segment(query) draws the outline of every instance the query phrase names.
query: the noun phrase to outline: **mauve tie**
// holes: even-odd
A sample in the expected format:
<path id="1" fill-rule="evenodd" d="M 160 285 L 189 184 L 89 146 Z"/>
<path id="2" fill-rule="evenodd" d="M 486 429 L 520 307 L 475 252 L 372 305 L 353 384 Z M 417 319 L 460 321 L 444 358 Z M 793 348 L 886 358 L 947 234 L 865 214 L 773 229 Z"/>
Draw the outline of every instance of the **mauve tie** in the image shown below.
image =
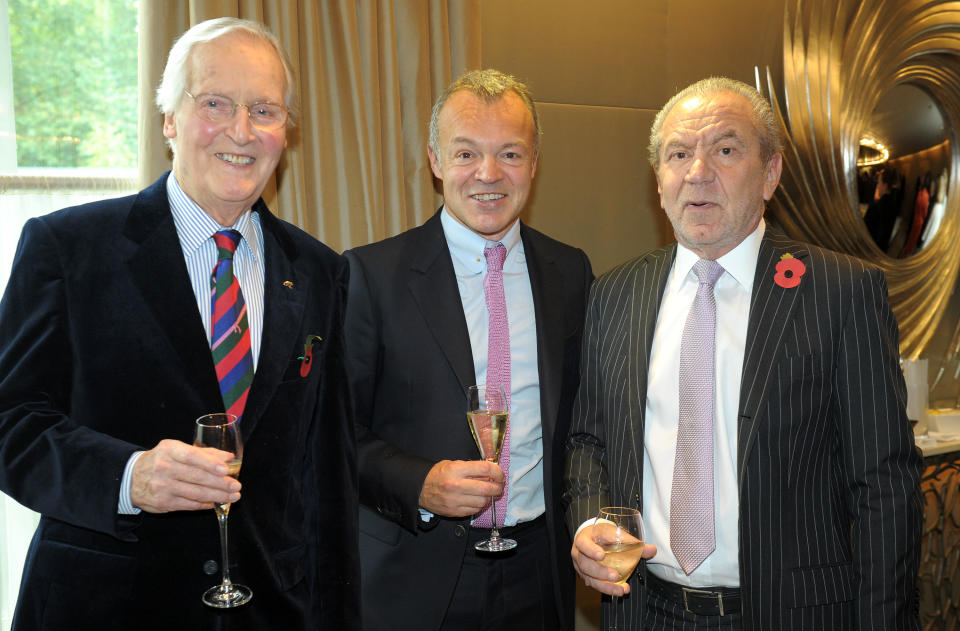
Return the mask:
<path id="1" fill-rule="evenodd" d="M 670 543 L 672 551 L 686 574 L 692 573 L 715 549 L 714 504 L 714 448 L 715 354 L 716 304 L 713 287 L 725 270 L 715 261 L 701 259 L 692 267 L 699 279 L 699 287 L 684 327 L 681 345 L 679 376 L 679 420 L 670 509 Z"/>

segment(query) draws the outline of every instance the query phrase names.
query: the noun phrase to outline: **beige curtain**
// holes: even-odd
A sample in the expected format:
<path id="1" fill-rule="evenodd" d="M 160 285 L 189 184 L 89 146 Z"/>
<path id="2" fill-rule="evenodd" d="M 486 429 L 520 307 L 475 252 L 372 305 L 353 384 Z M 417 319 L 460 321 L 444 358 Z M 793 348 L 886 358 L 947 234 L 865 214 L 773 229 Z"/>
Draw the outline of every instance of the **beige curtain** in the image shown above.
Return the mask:
<path id="1" fill-rule="evenodd" d="M 277 34 L 291 56 L 299 84 L 302 113 L 276 177 L 263 194 L 269 206 L 279 216 L 296 224 L 338 251 L 391 236 L 423 222 L 440 204 L 426 157 L 431 104 L 451 79 L 465 70 L 480 67 L 480 0 L 207 0 L 142 0 L 140 4 L 140 182 L 144 187 L 170 167 L 170 157 L 161 132 L 162 120 L 152 101 L 170 47 L 175 38 L 193 24 L 213 17 L 230 16 L 261 21 Z"/>

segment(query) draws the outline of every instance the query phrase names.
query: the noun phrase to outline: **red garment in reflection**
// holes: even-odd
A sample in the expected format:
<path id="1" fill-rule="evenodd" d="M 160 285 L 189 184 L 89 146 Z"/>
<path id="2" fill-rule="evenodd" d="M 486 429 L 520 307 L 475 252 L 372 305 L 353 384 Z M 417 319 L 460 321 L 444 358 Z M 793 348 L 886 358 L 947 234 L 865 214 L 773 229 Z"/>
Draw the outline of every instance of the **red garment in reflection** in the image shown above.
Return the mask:
<path id="1" fill-rule="evenodd" d="M 918 190 L 913 217 L 909 234 L 900 254 L 901 257 L 910 255 L 915 249 L 929 209 L 930 195 L 929 188 L 923 187 Z"/>

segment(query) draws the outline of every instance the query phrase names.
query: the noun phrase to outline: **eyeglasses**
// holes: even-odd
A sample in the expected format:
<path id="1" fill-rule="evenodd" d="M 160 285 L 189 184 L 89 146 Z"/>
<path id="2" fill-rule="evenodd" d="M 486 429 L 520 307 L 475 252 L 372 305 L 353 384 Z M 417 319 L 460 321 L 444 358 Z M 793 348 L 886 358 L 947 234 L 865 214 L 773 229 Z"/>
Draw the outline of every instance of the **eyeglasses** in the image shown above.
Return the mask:
<path id="1" fill-rule="evenodd" d="M 284 106 L 267 102 L 263 102 L 251 104 L 238 104 L 226 97 L 214 94 L 204 93 L 195 96 L 186 90 L 183 92 L 194 101 L 200 116 L 212 122 L 223 122 L 232 119 L 236 113 L 238 107 L 245 107 L 252 125 L 262 130 L 269 131 L 278 129 L 284 125 L 288 116 L 288 111 Z"/>

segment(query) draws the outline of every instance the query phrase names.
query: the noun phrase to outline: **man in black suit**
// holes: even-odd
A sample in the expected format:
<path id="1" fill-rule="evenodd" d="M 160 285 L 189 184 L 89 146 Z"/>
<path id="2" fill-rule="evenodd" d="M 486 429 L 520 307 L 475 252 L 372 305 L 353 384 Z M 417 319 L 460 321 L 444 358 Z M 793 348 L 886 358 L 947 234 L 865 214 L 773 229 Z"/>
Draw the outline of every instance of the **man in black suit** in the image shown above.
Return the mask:
<path id="1" fill-rule="evenodd" d="M 763 222 L 763 210 L 778 184 L 782 165 L 780 130 L 767 101 L 754 89 L 740 82 L 716 77 L 693 84 L 671 99 L 656 118 L 650 137 L 650 160 L 656 172 L 661 203 L 672 224 L 678 243 L 634 259 L 607 273 L 594 284 L 585 324 L 583 371 L 572 423 L 565 496 L 571 528 L 590 523 L 602 505 L 641 507 L 646 524 L 647 560 L 625 588 L 611 583 L 613 572 L 599 563 L 604 555 L 588 526 L 578 531 L 571 553 L 580 576 L 596 590 L 624 598 L 604 603 L 605 617 L 615 616 L 620 629 L 722 629 L 773 630 L 917 629 L 915 588 L 922 520 L 919 481 L 921 463 L 905 413 L 905 386 L 898 364 L 898 328 L 890 308 L 884 274 L 859 260 L 790 240 Z"/>
<path id="2" fill-rule="evenodd" d="M 297 103 L 290 63 L 276 38 L 255 22 L 224 18 L 196 24 L 173 45 L 157 98 L 173 153 L 173 171 L 137 195 L 66 209 L 26 223 L 0 310 L 0 489 L 42 515 L 28 554 L 13 629 L 351 629 L 359 626 L 355 441 L 343 363 L 342 321 L 348 271 L 345 260 L 302 231 L 274 217 L 259 196 L 281 157 Z M 213 359 L 211 273 L 226 248 L 213 235 L 237 242 L 231 266 L 243 297 L 240 316 L 229 325 L 232 353 L 223 358 L 253 382 L 230 391 Z M 245 447 L 240 482 L 227 476 L 228 452 L 192 447 L 197 417 L 226 408 L 238 414 Z M 220 545 L 213 503 L 233 502 L 229 525 L 232 579 L 253 589 L 252 602 L 230 611 L 203 606 L 200 595 L 220 581 Z"/>
<path id="3" fill-rule="evenodd" d="M 422 226 L 384 241 L 347 252 L 351 273 L 347 318 L 347 339 L 357 418 L 361 496 L 360 537 L 365 630 L 527 629 L 572 630 L 573 572 L 566 555 L 570 542 L 559 507 L 565 439 L 577 380 L 582 323 L 591 269 L 583 252 L 553 240 L 519 222 L 537 167 L 540 124 L 526 86 L 495 70 L 467 72 L 444 92 L 434 106 L 430 126 L 429 158 L 433 172 L 443 183 L 444 206 Z M 489 249 L 503 252 L 502 281 L 508 319 L 511 412 L 508 475 L 497 465 L 481 460 L 467 424 L 467 386 L 488 381 L 489 320 L 485 281 L 493 276 L 485 260 Z M 473 546 L 491 530 L 473 524 L 473 518 L 505 493 L 505 511 L 496 506 L 502 534 L 520 543 L 514 551 L 481 557 Z"/>

